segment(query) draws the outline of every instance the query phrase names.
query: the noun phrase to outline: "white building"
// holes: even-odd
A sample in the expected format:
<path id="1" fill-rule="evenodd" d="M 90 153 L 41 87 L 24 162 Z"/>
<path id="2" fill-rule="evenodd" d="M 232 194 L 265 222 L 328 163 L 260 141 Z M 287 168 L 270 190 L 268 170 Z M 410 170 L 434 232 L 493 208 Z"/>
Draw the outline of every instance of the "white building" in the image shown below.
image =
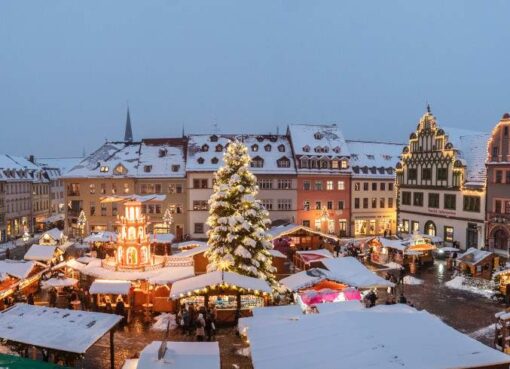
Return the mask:
<path id="1" fill-rule="evenodd" d="M 440 127 L 436 122 L 436 118 L 428 111 L 421 118 L 415 132 L 411 134 L 408 146 L 404 148 L 401 160 L 397 166 L 397 177 L 399 202 L 398 219 L 401 232 L 405 233 L 420 232 L 441 237 L 449 244 L 457 242 L 462 249 L 484 246 L 485 186 L 485 164 L 489 134 L 453 128 Z"/>

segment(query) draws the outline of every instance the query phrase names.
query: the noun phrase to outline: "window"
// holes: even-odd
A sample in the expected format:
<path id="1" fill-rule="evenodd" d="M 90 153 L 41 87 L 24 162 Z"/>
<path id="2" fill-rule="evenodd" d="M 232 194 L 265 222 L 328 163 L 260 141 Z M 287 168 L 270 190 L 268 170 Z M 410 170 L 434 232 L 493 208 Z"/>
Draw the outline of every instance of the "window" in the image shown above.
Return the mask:
<path id="1" fill-rule="evenodd" d="M 152 169 L 152 165 L 144 165 L 144 172 L 146 173 L 150 173 Z"/>
<path id="2" fill-rule="evenodd" d="M 112 216 L 117 216 L 118 214 L 118 207 L 116 203 L 112 203 Z"/>
<path id="3" fill-rule="evenodd" d="M 333 169 L 337 169 L 339 168 L 339 164 L 337 160 L 332 160 L 331 163 L 331 168 Z"/>
<path id="4" fill-rule="evenodd" d="M 444 229 L 444 240 L 447 242 L 453 242 L 454 240 L 454 228 L 450 226 L 445 226 Z"/>
<path id="5" fill-rule="evenodd" d="M 354 190 L 356 191 L 360 191 L 361 187 L 360 183 L 358 182 L 357 181 L 354 185 Z"/>
<path id="6" fill-rule="evenodd" d="M 316 201 L 315 204 L 315 209 L 317 210 L 321 210 L 321 201 Z"/>
<path id="7" fill-rule="evenodd" d="M 322 181 L 316 181 L 315 184 L 315 190 L 320 191 L 322 191 Z"/>
<path id="8" fill-rule="evenodd" d="M 117 187 L 115 183 L 112 183 L 111 188 L 111 192 L 113 195 L 117 194 Z"/>
<path id="9" fill-rule="evenodd" d="M 118 175 L 122 175 L 127 174 L 127 170 L 122 164 L 118 164 L 114 169 L 114 174 Z"/>
<path id="10" fill-rule="evenodd" d="M 290 199 L 278 199 L 277 202 L 278 210 L 282 211 L 286 211 L 291 210 L 292 206 L 292 200 Z"/>
<path id="11" fill-rule="evenodd" d="M 305 199 L 303 206 L 303 210 L 305 211 L 309 211 L 310 209 L 310 201 L 306 200 Z"/>
<path id="12" fill-rule="evenodd" d="M 432 178 L 432 169 L 430 168 L 423 168 L 422 171 L 422 179 L 425 180 L 431 180 Z"/>
<path id="13" fill-rule="evenodd" d="M 278 182 L 278 189 L 285 189 L 285 190 L 293 188 L 292 187 L 292 180 L 290 179 L 279 179 Z"/>
<path id="14" fill-rule="evenodd" d="M 408 180 L 416 180 L 417 178 L 417 169 L 413 168 L 409 168 L 408 171 Z"/>
<path id="15" fill-rule="evenodd" d="M 413 205 L 416 206 L 423 206 L 423 193 L 419 192 L 414 192 L 413 195 Z"/>
<path id="16" fill-rule="evenodd" d="M 273 187 L 273 181 L 270 179 L 259 179 L 258 181 L 258 185 L 259 189 L 272 189 Z"/>
<path id="17" fill-rule="evenodd" d="M 203 234 L 204 232 L 204 223 L 194 223 L 194 233 L 199 234 Z"/>
<path id="18" fill-rule="evenodd" d="M 105 183 L 101 183 L 100 188 L 100 193 L 102 194 L 106 194 L 106 185 Z"/>
<path id="19" fill-rule="evenodd" d="M 303 219 L 302 224 L 304 227 L 308 227 L 309 229 L 310 225 L 310 221 L 308 220 L 304 220 Z"/>
<path id="20" fill-rule="evenodd" d="M 96 206 L 95 202 L 90 202 L 90 216 L 94 216 L 96 211 Z"/>
<path id="21" fill-rule="evenodd" d="M 91 194 L 95 194 L 96 190 L 95 188 L 95 184 L 90 184 L 89 187 L 89 193 Z"/>
<path id="22" fill-rule="evenodd" d="M 380 191 L 385 191 L 386 189 L 386 184 L 385 182 L 381 182 L 380 185 Z"/>
<path id="23" fill-rule="evenodd" d="M 193 203 L 193 210 L 196 211 L 207 211 L 208 209 L 208 204 L 207 200 L 194 200 Z"/>
<path id="24" fill-rule="evenodd" d="M 269 211 L 273 210 L 273 200 L 271 199 L 262 199 L 261 202 L 265 209 Z"/>
<path id="25" fill-rule="evenodd" d="M 207 144 L 203 144 L 205 145 L 202 145 L 201 150 L 203 152 L 207 152 L 209 150 L 209 146 Z"/>
<path id="26" fill-rule="evenodd" d="M 502 201 L 500 200 L 495 200 L 494 212 L 500 214 L 502 213 Z"/>
<path id="27" fill-rule="evenodd" d="M 206 179 L 193 179 L 193 188 L 196 189 L 200 189 L 200 188 L 204 189 L 208 188 L 208 180 Z"/>
<path id="28" fill-rule="evenodd" d="M 411 205 L 411 193 L 412 192 L 404 191 L 402 193 L 402 204 L 405 205 Z"/>
<path id="29" fill-rule="evenodd" d="M 369 189 L 369 183 L 365 182 L 363 184 L 363 189 L 364 191 L 368 191 Z"/>
<path id="30" fill-rule="evenodd" d="M 377 182 L 373 182 L 371 186 L 372 190 L 373 191 L 377 191 Z"/>
<path id="31" fill-rule="evenodd" d="M 412 221 L 411 224 L 411 229 L 413 233 L 418 232 L 419 232 L 419 222 L 417 221 Z"/>
<path id="32" fill-rule="evenodd" d="M 510 170 L 507 170 L 506 173 L 505 183 L 510 184 Z"/>
<path id="33" fill-rule="evenodd" d="M 505 212 L 506 214 L 510 214 L 510 201 L 506 200 L 508 201 L 505 201 Z"/>
<path id="34" fill-rule="evenodd" d="M 281 144 L 278 146 L 278 151 L 281 152 L 285 152 L 285 145 Z"/>
<path id="35" fill-rule="evenodd" d="M 253 144 L 251 147 L 251 150 L 254 152 L 258 152 L 259 146 L 257 144 Z"/>
<path id="36" fill-rule="evenodd" d="M 327 209 L 329 210 L 333 210 L 333 201 L 327 201 Z"/>
<path id="37" fill-rule="evenodd" d="M 340 219 L 339 222 L 339 230 L 341 233 L 341 234 L 346 232 L 347 225 L 347 221 L 344 219 Z"/>
<path id="38" fill-rule="evenodd" d="M 303 168 L 308 168 L 309 164 L 309 160 L 306 158 L 301 158 L 300 161 L 300 167 Z"/>
<path id="39" fill-rule="evenodd" d="M 130 193 L 129 192 L 129 185 L 128 183 L 124 183 L 123 186 L 123 192 L 126 194 Z"/>
<path id="40" fill-rule="evenodd" d="M 290 166 L 290 160 L 286 157 L 281 157 L 277 162 L 277 166 L 280 168 L 289 168 Z"/>
<path id="41" fill-rule="evenodd" d="M 180 169 L 180 165 L 172 165 L 171 167 L 171 171 L 174 172 L 178 172 Z"/>
<path id="42" fill-rule="evenodd" d="M 481 200 L 479 196 L 464 196 L 463 203 L 463 209 L 464 211 L 475 212 L 480 212 L 480 204 Z"/>
<path id="43" fill-rule="evenodd" d="M 270 152 L 272 148 L 270 144 L 266 144 L 264 147 L 264 148 L 266 152 Z"/>
<path id="44" fill-rule="evenodd" d="M 101 216 L 106 216 L 107 214 L 107 209 L 106 204 L 103 204 L 102 202 L 101 207 Z"/>
<path id="45" fill-rule="evenodd" d="M 304 181 L 303 184 L 303 188 L 305 191 L 309 191 L 311 189 L 311 185 L 310 181 Z"/>
<path id="46" fill-rule="evenodd" d="M 363 198 L 363 208 L 367 209 L 368 207 L 368 200 L 370 199 L 366 198 Z"/>
<path id="47" fill-rule="evenodd" d="M 162 185 L 160 184 L 155 184 L 154 187 L 154 192 L 158 194 L 160 194 L 162 191 Z"/>
<path id="48" fill-rule="evenodd" d="M 345 185 L 344 181 L 338 181 L 337 184 L 337 190 L 343 190 L 345 189 Z"/>
<path id="49" fill-rule="evenodd" d="M 329 180 L 327 181 L 326 182 L 326 189 L 329 190 L 333 190 L 333 181 Z"/>
<path id="50" fill-rule="evenodd" d="M 393 208 L 394 206 L 394 199 L 392 198 L 388 198 L 388 208 Z"/>
<path id="51" fill-rule="evenodd" d="M 440 199 L 440 195 L 437 193 L 429 193 L 428 196 L 428 207 L 431 208 L 439 208 Z"/>
<path id="52" fill-rule="evenodd" d="M 264 164 L 264 160 L 260 157 L 258 156 L 254 158 L 253 158 L 250 165 L 251 165 L 252 168 L 262 168 Z"/>
<path id="53" fill-rule="evenodd" d="M 182 193 L 182 185 L 180 184 L 169 184 L 168 187 L 168 193 L 171 194 L 178 194 Z"/>
<path id="54" fill-rule="evenodd" d="M 437 168 L 436 177 L 437 175 L 437 180 L 447 180 L 448 178 L 448 173 L 447 168 Z"/>
<path id="55" fill-rule="evenodd" d="M 100 168 L 100 172 L 103 173 L 107 173 L 109 171 L 109 167 L 107 166 L 101 166 Z"/>
<path id="56" fill-rule="evenodd" d="M 388 183 L 388 189 L 389 191 L 393 191 L 394 189 L 394 183 L 390 183 L 392 182 Z"/>
<path id="57" fill-rule="evenodd" d="M 342 201 L 338 201 L 338 210 L 343 210 L 344 208 L 344 201 L 340 200 Z"/>
<path id="58" fill-rule="evenodd" d="M 377 198 L 372 198 L 371 201 L 371 208 L 377 208 Z"/>
<path id="59" fill-rule="evenodd" d="M 385 198 L 380 198 L 379 203 L 379 208 L 385 208 Z"/>
<path id="60" fill-rule="evenodd" d="M 503 181 L 503 171 L 501 170 L 496 170 L 495 173 L 495 183 L 502 183 Z"/>
<path id="61" fill-rule="evenodd" d="M 341 167 L 342 169 L 346 169 L 348 168 L 348 164 L 347 160 L 342 160 L 341 163 Z"/>
<path id="62" fill-rule="evenodd" d="M 445 209 L 454 210 L 456 209 L 456 195 L 452 194 L 445 194 L 444 197 L 444 207 Z"/>
<path id="63" fill-rule="evenodd" d="M 360 200 L 359 198 L 355 198 L 354 201 L 354 205 L 355 209 L 359 209 L 360 207 Z"/>

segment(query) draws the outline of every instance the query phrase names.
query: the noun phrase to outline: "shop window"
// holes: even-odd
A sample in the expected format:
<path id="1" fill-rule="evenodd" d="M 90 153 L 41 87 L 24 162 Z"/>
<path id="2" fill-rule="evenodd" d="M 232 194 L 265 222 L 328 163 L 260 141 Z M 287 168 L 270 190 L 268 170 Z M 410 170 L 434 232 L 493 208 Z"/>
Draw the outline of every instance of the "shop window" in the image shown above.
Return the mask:
<path id="1" fill-rule="evenodd" d="M 454 240 L 454 228 L 450 226 L 445 226 L 444 229 L 444 240 L 447 242 L 453 242 Z"/>

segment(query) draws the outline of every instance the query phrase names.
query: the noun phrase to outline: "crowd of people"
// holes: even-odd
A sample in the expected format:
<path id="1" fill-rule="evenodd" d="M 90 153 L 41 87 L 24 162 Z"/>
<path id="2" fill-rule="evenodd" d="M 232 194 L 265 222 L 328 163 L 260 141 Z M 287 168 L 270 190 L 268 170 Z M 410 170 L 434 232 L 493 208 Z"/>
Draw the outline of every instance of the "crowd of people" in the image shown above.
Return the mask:
<path id="1" fill-rule="evenodd" d="M 197 308 L 192 304 L 187 304 L 185 305 L 181 305 L 177 314 L 177 323 L 180 328 L 183 335 L 195 335 L 197 341 L 203 341 L 205 340 L 210 341 L 215 339 L 217 313 L 214 305 L 210 305 L 207 309 L 204 305 Z"/>

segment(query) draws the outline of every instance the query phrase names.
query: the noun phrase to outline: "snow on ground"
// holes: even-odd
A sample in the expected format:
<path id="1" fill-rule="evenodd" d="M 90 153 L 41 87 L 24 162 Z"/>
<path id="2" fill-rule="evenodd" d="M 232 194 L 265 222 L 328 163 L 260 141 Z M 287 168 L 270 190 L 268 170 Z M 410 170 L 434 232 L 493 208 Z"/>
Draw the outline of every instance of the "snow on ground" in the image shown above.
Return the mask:
<path id="1" fill-rule="evenodd" d="M 424 281 L 415 277 L 408 275 L 404 277 L 404 284 L 407 285 L 420 285 L 424 283 Z"/>
<path id="2" fill-rule="evenodd" d="M 163 313 L 158 316 L 155 317 L 155 322 L 152 326 L 152 330 L 162 331 L 166 331 L 169 322 L 170 322 L 169 329 L 171 330 L 177 328 L 176 318 L 174 314 L 167 313 Z"/>
<path id="3" fill-rule="evenodd" d="M 495 293 L 495 291 L 489 287 L 489 282 L 487 282 L 485 286 L 481 284 L 477 286 L 467 281 L 469 280 L 462 276 L 457 276 L 449 281 L 445 283 L 445 286 L 449 288 L 461 290 L 481 295 L 487 298 L 491 298 Z"/>
<path id="4" fill-rule="evenodd" d="M 489 326 L 481 328 L 473 332 L 469 333 L 469 336 L 473 338 L 478 340 L 482 338 L 493 338 L 495 334 L 495 324 L 490 324 Z"/>

